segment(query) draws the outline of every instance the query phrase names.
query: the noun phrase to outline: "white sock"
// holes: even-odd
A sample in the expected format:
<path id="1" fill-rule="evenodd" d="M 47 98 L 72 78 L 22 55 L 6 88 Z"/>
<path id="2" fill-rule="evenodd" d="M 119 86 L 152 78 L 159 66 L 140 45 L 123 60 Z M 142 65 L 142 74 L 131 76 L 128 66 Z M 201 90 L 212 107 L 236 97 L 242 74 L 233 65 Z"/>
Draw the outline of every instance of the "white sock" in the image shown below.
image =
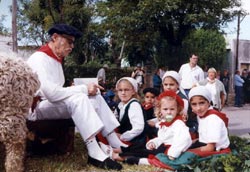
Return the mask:
<path id="1" fill-rule="evenodd" d="M 111 132 L 113 133 L 109 133 L 106 137 L 106 138 L 111 146 L 111 147 L 116 148 L 120 148 L 122 145 L 122 147 L 126 147 L 129 145 L 124 144 L 118 137 L 115 132 Z"/>
<path id="2" fill-rule="evenodd" d="M 112 160 L 113 148 L 109 145 L 107 145 L 101 142 L 99 142 L 100 147 L 106 155 L 108 155 Z"/>
<path id="3" fill-rule="evenodd" d="M 93 138 L 91 138 L 85 141 L 86 147 L 87 145 L 88 155 L 91 157 L 100 161 L 104 161 L 107 157 L 108 159 L 108 157 L 102 150 L 97 142 L 95 137 Z"/>
<path id="4" fill-rule="evenodd" d="M 148 158 L 140 158 L 139 161 L 138 165 L 150 165 L 149 161 L 148 163 Z"/>

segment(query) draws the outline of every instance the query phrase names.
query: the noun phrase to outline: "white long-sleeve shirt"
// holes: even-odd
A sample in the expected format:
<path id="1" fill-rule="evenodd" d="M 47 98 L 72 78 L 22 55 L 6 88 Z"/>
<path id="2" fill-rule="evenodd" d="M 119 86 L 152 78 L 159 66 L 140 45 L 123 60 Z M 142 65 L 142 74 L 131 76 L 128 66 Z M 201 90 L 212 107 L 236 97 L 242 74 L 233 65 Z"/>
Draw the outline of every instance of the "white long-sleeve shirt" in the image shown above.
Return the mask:
<path id="1" fill-rule="evenodd" d="M 84 85 L 75 86 L 67 87 L 63 87 L 65 80 L 63 71 L 61 63 L 52 58 L 46 54 L 47 53 L 37 51 L 32 55 L 31 56 L 27 61 L 29 65 L 38 76 L 41 83 L 41 86 L 37 94 L 38 95 L 45 99 L 49 100 L 51 102 L 56 102 L 64 99 L 76 93 L 83 93 L 87 94 L 87 87 Z"/>
<path id="2" fill-rule="evenodd" d="M 159 128 L 157 137 L 147 142 L 146 147 L 151 142 L 153 142 L 156 146 L 156 150 L 161 144 L 170 145 L 171 145 L 169 149 L 168 150 L 168 156 L 171 156 L 175 158 L 179 157 L 181 153 L 185 151 L 191 146 L 192 142 L 191 137 L 189 132 L 189 128 L 186 126 L 184 122 L 180 120 L 177 120 L 173 122 L 173 124 L 168 127 L 167 126 L 163 126 Z"/>
<path id="3" fill-rule="evenodd" d="M 204 80 L 204 73 L 202 69 L 197 65 L 195 67 L 191 68 L 190 64 L 188 63 L 182 65 L 179 71 L 179 73 L 181 77 L 181 84 L 180 84 L 183 89 L 191 89 L 193 86 L 194 85 L 200 81 Z"/>
<path id="4" fill-rule="evenodd" d="M 198 128 L 199 136 L 199 141 L 205 143 L 215 143 L 216 150 L 219 150 L 224 149 L 228 147 L 230 143 L 228 135 L 228 131 L 223 120 L 221 118 L 214 114 L 212 114 L 206 117 L 202 118 L 200 118 L 198 116 L 199 130 Z M 211 109 L 212 109 L 212 107 L 208 108 Z"/>
<path id="5" fill-rule="evenodd" d="M 144 119 L 143 112 L 141 106 L 138 102 L 132 102 L 129 107 L 128 111 L 128 115 L 130 122 L 132 126 L 131 130 L 128 130 L 121 135 L 120 138 L 121 140 L 126 141 L 130 141 L 143 132 L 145 123 L 144 124 Z M 118 106 L 120 110 L 119 119 L 120 122 L 125 112 L 125 109 L 128 104 L 135 99 L 131 99 L 128 103 L 124 105 L 125 104 L 119 103 L 119 105 Z"/>

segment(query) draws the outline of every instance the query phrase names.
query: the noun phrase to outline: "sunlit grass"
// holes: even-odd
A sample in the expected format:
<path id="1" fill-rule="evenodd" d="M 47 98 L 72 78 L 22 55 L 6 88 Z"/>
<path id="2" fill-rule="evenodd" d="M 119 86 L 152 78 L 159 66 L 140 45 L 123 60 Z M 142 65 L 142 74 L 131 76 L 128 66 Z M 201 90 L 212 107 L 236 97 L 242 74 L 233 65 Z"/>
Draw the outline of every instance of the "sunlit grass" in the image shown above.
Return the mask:
<path id="1" fill-rule="evenodd" d="M 28 154 L 26 159 L 25 164 L 26 169 L 25 172 L 85 172 L 89 171 L 93 172 L 112 171 L 110 170 L 105 170 L 97 168 L 94 167 L 87 164 L 87 154 L 85 146 L 81 138 L 80 139 L 80 135 L 76 134 L 75 139 L 74 147 L 74 151 L 70 154 L 66 155 L 30 155 Z M 134 172 L 138 171 L 139 172 L 148 171 L 152 172 L 153 171 L 163 171 L 158 168 L 147 166 L 142 166 L 122 164 L 124 169 L 120 172 Z M 0 152 L 0 172 L 4 172 L 4 158 L 3 149 L 1 149 Z"/>

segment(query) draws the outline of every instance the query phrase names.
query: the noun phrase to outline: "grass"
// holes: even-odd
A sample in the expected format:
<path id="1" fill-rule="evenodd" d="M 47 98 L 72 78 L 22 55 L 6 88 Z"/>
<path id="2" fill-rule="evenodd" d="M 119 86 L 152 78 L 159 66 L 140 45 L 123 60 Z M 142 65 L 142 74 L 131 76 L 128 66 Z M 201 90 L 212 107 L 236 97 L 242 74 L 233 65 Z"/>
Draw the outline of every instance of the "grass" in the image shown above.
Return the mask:
<path id="1" fill-rule="evenodd" d="M 75 139 L 74 147 L 74 151 L 70 154 L 60 155 L 53 154 L 55 155 L 27 155 L 26 162 L 25 160 L 25 165 L 26 169 L 25 172 L 91 172 L 95 172 L 112 171 L 110 170 L 103 170 L 87 164 L 87 151 L 85 146 L 81 138 L 80 139 L 80 135 L 76 134 Z M 152 171 L 161 171 L 159 168 L 147 166 L 142 166 L 122 164 L 123 165 L 123 169 L 121 172 Z M 0 172 L 4 172 L 4 161 L 3 148 L 1 148 L 0 153 Z"/>
<path id="2" fill-rule="evenodd" d="M 36 155 L 28 154 L 25 163 L 26 168 L 25 172 L 91 172 L 95 172 L 112 171 L 96 168 L 87 164 L 87 151 L 85 146 L 79 134 L 76 134 L 75 139 L 74 147 L 74 151 L 70 154 L 58 155 L 55 154 L 51 155 Z M 235 155 L 230 155 L 217 160 L 214 163 L 214 159 L 200 163 L 199 162 L 192 164 L 187 168 L 190 170 L 182 170 L 182 172 L 192 171 L 203 171 L 205 172 L 218 171 L 218 169 L 225 169 L 221 171 L 229 172 L 233 172 L 237 169 L 241 169 L 239 171 L 249 172 L 250 168 L 250 157 L 249 153 L 250 149 L 250 140 L 240 138 L 236 136 L 231 136 L 230 141 L 232 146 L 238 153 Z M 155 172 L 166 172 L 169 170 L 166 170 L 150 166 L 142 166 L 122 164 L 124 169 L 120 172 L 144 172 L 148 171 Z M 3 147 L 4 146 L 0 145 L 0 172 L 4 172 L 4 152 Z M 211 170 L 215 168 L 217 170 Z"/>

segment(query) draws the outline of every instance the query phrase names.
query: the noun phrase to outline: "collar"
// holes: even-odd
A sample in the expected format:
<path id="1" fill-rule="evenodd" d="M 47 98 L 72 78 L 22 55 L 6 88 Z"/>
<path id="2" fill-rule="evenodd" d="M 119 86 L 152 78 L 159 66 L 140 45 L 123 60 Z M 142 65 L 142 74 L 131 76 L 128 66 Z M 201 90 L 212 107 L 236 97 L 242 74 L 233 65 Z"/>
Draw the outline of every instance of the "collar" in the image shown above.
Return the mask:
<path id="1" fill-rule="evenodd" d="M 180 120 L 183 121 L 183 119 L 181 115 L 177 115 L 171 122 L 160 122 L 160 124 L 159 124 L 162 128 L 164 126 L 168 127 L 172 125 L 176 120 Z"/>
<path id="2" fill-rule="evenodd" d="M 145 110 L 147 110 L 154 107 L 152 104 L 146 104 L 145 101 L 142 105 Z"/>
<path id="3" fill-rule="evenodd" d="M 215 83 L 216 79 L 216 78 L 213 80 L 211 80 L 208 76 L 207 78 L 208 82 L 212 84 L 213 83 Z"/>
<path id="4" fill-rule="evenodd" d="M 37 51 L 43 52 L 49 56 L 50 57 L 54 59 L 60 63 L 62 63 L 63 58 L 59 58 L 56 56 L 48 45 L 48 43 L 40 47 Z"/>
<path id="5" fill-rule="evenodd" d="M 226 127 L 228 127 L 228 124 L 229 120 L 227 116 L 226 115 L 226 114 L 220 112 L 214 109 L 209 109 L 205 114 L 204 116 L 200 117 L 201 119 L 206 117 L 210 115 L 216 115 L 220 118 L 221 118 L 223 122 L 224 122 Z"/>

